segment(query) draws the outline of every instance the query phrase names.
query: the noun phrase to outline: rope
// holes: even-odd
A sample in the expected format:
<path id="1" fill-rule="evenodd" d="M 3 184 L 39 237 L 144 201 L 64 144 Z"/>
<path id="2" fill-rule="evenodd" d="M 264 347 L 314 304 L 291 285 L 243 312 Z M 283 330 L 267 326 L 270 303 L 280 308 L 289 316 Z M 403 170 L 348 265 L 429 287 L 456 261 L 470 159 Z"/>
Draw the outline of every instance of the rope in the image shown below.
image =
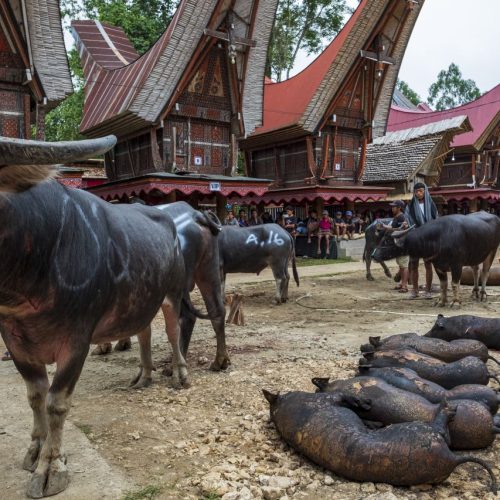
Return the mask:
<path id="1" fill-rule="evenodd" d="M 312 294 L 308 293 L 305 295 L 297 298 L 295 302 L 300 306 L 306 308 L 321 311 L 330 311 L 338 313 L 351 313 L 353 312 L 370 314 L 371 313 L 388 315 L 405 316 L 413 316 L 430 317 L 435 318 L 437 314 L 431 314 L 408 312 L 409 313 L 383 310 L 376 310 L 372 309 L 368 310 L 362 310 L 358 309 L 354 310 L 350 309 L 324 308 L 305 305 L 300 302 L 303 299 L 312 297 Z"/>

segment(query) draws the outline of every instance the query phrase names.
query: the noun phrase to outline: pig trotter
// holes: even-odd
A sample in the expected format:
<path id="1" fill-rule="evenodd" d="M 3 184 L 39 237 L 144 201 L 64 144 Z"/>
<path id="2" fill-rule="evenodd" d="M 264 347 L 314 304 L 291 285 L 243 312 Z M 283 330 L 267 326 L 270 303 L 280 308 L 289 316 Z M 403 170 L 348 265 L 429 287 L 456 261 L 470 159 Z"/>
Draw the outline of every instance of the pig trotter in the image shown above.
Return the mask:
<path id="1" fill-rule="evenodd" d="M 51 460 L 49 467 L 45 472 L 36 472 L 32 475 L 27 492 L 27 496 L 31 498 L 41 498 L 45 496 L 50 496 L 55 495 L 66 489 L 69 483 L 69 476 L 66 464 L 66 456 L 60 456 Z"/>

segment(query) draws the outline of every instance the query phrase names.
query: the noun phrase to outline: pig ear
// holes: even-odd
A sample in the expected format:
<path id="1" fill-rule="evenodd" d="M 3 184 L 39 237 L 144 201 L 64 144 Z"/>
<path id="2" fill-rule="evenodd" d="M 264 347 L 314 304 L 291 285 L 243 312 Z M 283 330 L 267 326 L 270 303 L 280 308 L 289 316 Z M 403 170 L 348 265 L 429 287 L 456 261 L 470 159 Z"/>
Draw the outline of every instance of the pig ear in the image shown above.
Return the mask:
<path id="1" fill-rule="evenodd" d="M 372 360 L 374 357 L 374 352 L 366 352 L 362 354 L 364 355 L 363 356 L 365 360 Z"/>
<path id="2" fill-rule="evenodd" d="M 370 343 L 366 344 L 364 344 L 360 346 L 360 351 L 363 353 L 368 352 L 372 352 L 375 350 L 374 346 Z"/>
<path id="3" fill-rule="evenodd" d="M 343 395 L 342 400 L 347 406 L 354 409 L 358 409 L 368 411 L 372 408 L 372 404 L 371 399 L 358 397 L 349 395 Z"/>
<path id="4" fill-rule="evenodd" d="M 444 326 L 444 316 L 442 314 L 438 314 L 438 317 L 436 321 L 436 325 L 441 328 L 445 327 Z"/>
<path id="5" fill-rule="evenodd" d="M 316 377 L 318 378 L 312 378 L 311 383 L 316 386 L 320 391 L 324 391 L 327 386 L 329 382 L 330 378 L 322 378 Z"/>
<path id="6" fill-rule="evenodd" d="M 375 347 L 379 347 L 381 344 L 380 339 L 382 338 L 379 336 L 374 337 L 370 336 L 369 339 L 370 344 Z"/>
<path id="7" fill-rule="evenodd" d="M 279 396 L 279 394 L 274 394 L 264 389 L 262 391 L 264 396 L 268 402 L 272 405 L 272 404 L 276 403 L 277 400 Z"/>

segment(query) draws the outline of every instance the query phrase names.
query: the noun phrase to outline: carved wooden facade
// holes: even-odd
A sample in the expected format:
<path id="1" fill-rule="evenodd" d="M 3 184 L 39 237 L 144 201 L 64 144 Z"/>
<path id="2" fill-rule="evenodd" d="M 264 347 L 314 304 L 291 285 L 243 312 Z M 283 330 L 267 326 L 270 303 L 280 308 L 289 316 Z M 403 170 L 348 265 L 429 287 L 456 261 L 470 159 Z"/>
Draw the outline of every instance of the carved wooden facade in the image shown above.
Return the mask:
<path id="1" fill-rule="evenodd" d="M 61 28 L 58 2 L 54 0 L 26 0 L 23 5 L 17 0 L 0 0 L 0 135 L 17 138 L 31 138 L 31 125 L 37 124 L 37 138 L 44 138 L 44 112 L 54 106 L 72 91 Z"/>
<path id="2" fill-rule="evenodd" d="M 131 45 L 125 43 L 122 29 L 90 21 L 73 22 L 73 28 L 87 80 L 86 95 L 82 133 L 91 136 L 113 133 L 120 139 L 115 149 L 106 155 L 106 172 L 111 181 L 128 179 L 146 174 L 186 172 L 229 176 L 235 173 L 238 160 L 238 140 L 261 123 L 263 91 L 262 85 L 268 43 L 278 0 L 243 1 L 215 0 L 182 0 L 168 29 L 153 47 L 141 57 L 130 55 Z M 131 81 L 142 82 L 135 87 L 130 85 Z M 123 46 L 128 54 L 120 54 Z"/>
<path id="3" fill-rule="evenodd" d="M 280 83 L 266 82 L 265 91 L 264 126 L 243 142 L 249 175 L 273 178 L 275 191 L 283 190 L 283 201 L 287 201 L 286 190 L 315 186 L 328 188 L 333 200 L 342 201 L 340 197 L 335 197 L 334 189 L 355 188 L 360 187 L 365 165 L 367 145 L 373 138 L 384 134 L 392 94 L 403 54 L 422 4 L 398 0 L 363 0 L 351 18 L 329 47 L 306 69 L 291 79 Z M 360 200 L 369 197 L 369 189 L 361 189 Z M 294 201 L 299 198 L 294 191 Z"/>

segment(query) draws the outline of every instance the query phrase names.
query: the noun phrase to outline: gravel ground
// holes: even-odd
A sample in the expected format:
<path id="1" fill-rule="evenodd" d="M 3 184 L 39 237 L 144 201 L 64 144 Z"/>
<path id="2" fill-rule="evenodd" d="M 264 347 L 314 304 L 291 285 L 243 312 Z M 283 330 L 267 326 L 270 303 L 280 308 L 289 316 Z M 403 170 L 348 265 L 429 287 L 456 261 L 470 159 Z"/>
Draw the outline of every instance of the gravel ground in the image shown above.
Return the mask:
<path id="1" fill-rule="evenodd" d="M 474 464 L 460 466 L 440 487 L 425 485 L 408 489 L 382 484 L 349 482 L 316 466 L 296 453 L 281 441 L 269 418 L 268 405 L 260 392 L 264 388 L 272 391 L 313 390 L 310 378 L 324 376 L 343 378 L 353 375 L 359 356 L 359 346 L 370 335 L 385 335 L 410 331 L 426 332 L 434 322 L 437 311 L 429 300 L 412 301 L 392 290 L 394 283 L 375 267 L 376 282 L 366 282 L 360 262 L 299 269 L 302 279 L 300 288 L 290 285 L 290 303 L 280 306 L 273 305 L 274 284 L 268 272 L 257 278 L 239 275 L 228 280 L 228 286 L 244 294 L 245 326 L 227 326 L 227 336 L 232 365 L 225 373 L 212 373 L 207 369 L 215 350 L 215 338 L 208 321 L 197 322 L 188 359 L 192 388 L 181 391 L 171 390 L 169 379 L 161 375 L 161 369 L 154 374 L 154 384 L 146 390 L 132 391 L 127 387 L 139 364 L 137 342 L 129 352 L 89 358 L 76 391 L 69 421 L 85 435 L 91 448 L 132 484 L 133 495 L 117 494 L 116 498 L 221 498 L 225 500 L 302 498 L 369 499 L 493 498 L 485 472 Z M 500 301 L 493 288 L 487 305 L 469 300 L 470 288 L 464 287 L 464 312 L 489 316 L 497 316 Z M 154 323 L 154 360 L 160 368 L 170 352 L 161 320 L 157 318 Z M 495 464 L 500 454 L 496 442 L 493 447 L 476 454 Z M 3 364 L 1 374 L 23 384 L 12 365 Z M 72 441 L 67 439 L 64 446 L 71 451 Z M 0 485 L 6 472 L 0 469 Z M 69 467 L 73 469 L 70 452 Z M 196 296 L 195 304 L 202 305 Z"/>

